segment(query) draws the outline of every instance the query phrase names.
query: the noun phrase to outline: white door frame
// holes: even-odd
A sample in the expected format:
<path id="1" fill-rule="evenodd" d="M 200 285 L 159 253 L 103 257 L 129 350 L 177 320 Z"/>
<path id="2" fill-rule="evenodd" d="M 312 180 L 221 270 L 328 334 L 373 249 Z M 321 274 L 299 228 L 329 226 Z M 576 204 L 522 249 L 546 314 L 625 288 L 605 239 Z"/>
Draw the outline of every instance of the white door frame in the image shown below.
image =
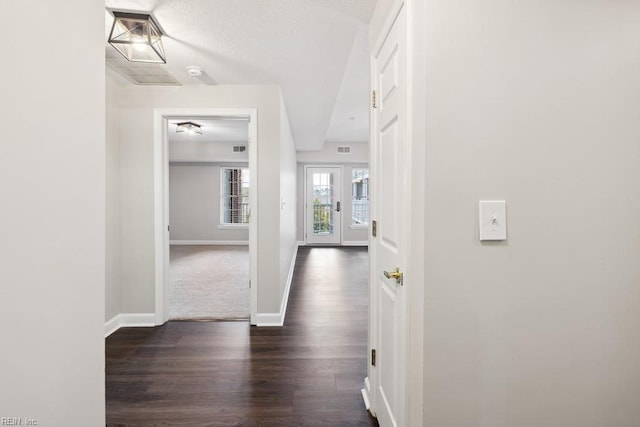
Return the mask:
<path id="1" fill-rule="evenodd" d="M 304 165 L 304 241 L 305 245 L 308 244 L 307 232 L 309 224 L 308 223 L 308 184 L 307 180 L 308 174 L 308 169 L 313 168 L 333 168 L 340 169 L 340 181 L 339 186 L 340 194 L 338 194 L 338 198 L 340 201 L 342 206 L 344 207 L 344 201 L 343 196 L 345 191 L 343 187 L 344 179 L 344 169 L 343 165 L 317 164 Z M 340 213 L 341 218 L 339 230 L 339 245 L 342 245 L 344 224 L 342 214 L 344 210 L 342 207 Z"/>
<path id="2" fill-rule="evenodd" d="M 154 230 L 155 252 L 155 321 L 156 325 L 164 324 L 168 319 L 169 312 L 168 307 L 169 247 L 169 191 L 168 178 L 169 164 L 167 131 L 169 119 L 186 118 L 193 119 L 211 117 L 245 117 L 249 119 L 249 137 L 248 150 L 250 179 L 249 201 L 251 210 L 249 228 L 250 284 L 250 321 L 252 325 L 256 324 L 257 311 L 258 279 L 257 264 L 258 230 L 257 226 L 258 212 L 257 176 L 258 166 L 257 146 L 258 140 L 258 116 L 257 109 L 202 109 L 185 108 L 181 109 L 154 109 Z"/>
<path id="3" fill-rule="evenodd" d="M 426 33 L 425 27 L 426 11 L 426 3 L 422 0 L 391 0 L 385 21 L 370 47 L 372 89 L 376 89 L 373 65 L 375 53 L 380 50 L 397 16 L 402 8 L 406 8 L 406 113 L 407 158 L 411 159 L 407 190 L 410 194 L 411 230 L 409 234 L 409 256 L 405 271 L 405 285 L 407 289 L 407 315 L 406 336 L 409 337 L 406 348 L 405 409 L 406 426 L 422 426 L 424 422 L 424 370 L 425 338 L 424 311 L 425 273 L 425 204 L 424 185 L 426 178 L 424 167 L 426 159 L 426 132 L 424 121 L 426 110 L 425 69 Z M 380 268 L 371 262 L 370 270 L 369 350 L 376 347 L 376 319 L 378 315 L 375 303 L 374 278 Z M 363 393 L 365 404 L 375 415 L 376 405 L 373 392 L 377 386 L 376 370 L 368 363 L 368 375 L 365 379 Z M 370 176 L 374 176 L 376 166 L 375 149 L 370 148 L 370 159 L 369 164 Z M 375 129 L 374 113 L 371 109 L 371 140 L 373 145 Z M 377 201 L 373 198 L 375 193 L 370 186 L 371 195 L 370 204 L 371 213 Z M 372 249 L 376 245 L 370 244 L 370 256 L 373 260 Z M 372 180 L 372 186 L 377 184 Z"/>

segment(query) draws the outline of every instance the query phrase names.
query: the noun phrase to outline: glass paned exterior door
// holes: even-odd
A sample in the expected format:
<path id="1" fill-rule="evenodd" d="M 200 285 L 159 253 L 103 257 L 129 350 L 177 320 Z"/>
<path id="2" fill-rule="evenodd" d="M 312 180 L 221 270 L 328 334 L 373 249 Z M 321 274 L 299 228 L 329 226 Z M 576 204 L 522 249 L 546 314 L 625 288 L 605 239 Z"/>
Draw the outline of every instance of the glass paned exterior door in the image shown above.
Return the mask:
<path id="1" fill-rule="evenodd" d="M 306 212 L 306 243 L 341 244 L 341 237 L 341 168 L 333 167 L 307 167 Z"/>

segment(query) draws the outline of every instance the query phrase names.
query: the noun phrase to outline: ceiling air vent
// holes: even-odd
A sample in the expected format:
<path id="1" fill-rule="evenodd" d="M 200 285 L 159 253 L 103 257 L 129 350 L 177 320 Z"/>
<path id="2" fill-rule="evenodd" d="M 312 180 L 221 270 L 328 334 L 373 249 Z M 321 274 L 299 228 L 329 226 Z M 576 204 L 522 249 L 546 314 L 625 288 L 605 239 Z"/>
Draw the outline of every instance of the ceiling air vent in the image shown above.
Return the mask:
<path id="1" fill-rule="evenodd" d="M 233 146 L 233 151 L 234 153 L 239 152 L 245 152 L 246 150 L 246 146 L 242 145 L 238 146 Z"/>
<path id="2" fill-rule="evenodd" d="M 122 75 L 133 84 L 143 85 L 180 86 L 180 82 L 165 70 L 162 65 L 155 63 L 131 62 L 125 59 L 114 49 L 108 45 L 106 47 L 106 63 L 109 67 Z"/>
<path id="3" fill-rule="evenodd" d="M 351 147 L 349 146 L 338 146 L 337 150 L 339 154 L 340 153 L 344 153 L 344 154 L 352 152 L 351 151 Z"/>

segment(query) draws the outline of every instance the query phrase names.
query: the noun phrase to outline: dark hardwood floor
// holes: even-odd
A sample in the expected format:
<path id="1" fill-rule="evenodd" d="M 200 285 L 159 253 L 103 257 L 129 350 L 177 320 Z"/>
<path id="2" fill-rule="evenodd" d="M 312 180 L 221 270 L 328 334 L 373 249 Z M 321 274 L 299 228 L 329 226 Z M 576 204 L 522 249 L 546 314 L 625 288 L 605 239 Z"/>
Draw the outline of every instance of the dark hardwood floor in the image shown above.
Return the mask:
<path id="1" fill-rule="evenodd" d="M 107 426 L 142 426 L 157 425 L 176 426 L 325 427 L 378 426 L 377 422 L 365 410 L 360 391 L 366 374 L 368 297 L 367 292 L 368 258 L 366 248 L 317 248 L 301 247 L 298 253 L 285 323 L 284 327 L 251 327 L 245 322 L 170 322 L 157 328 L 123 328 L 106 339 L 106 370 Z"/>

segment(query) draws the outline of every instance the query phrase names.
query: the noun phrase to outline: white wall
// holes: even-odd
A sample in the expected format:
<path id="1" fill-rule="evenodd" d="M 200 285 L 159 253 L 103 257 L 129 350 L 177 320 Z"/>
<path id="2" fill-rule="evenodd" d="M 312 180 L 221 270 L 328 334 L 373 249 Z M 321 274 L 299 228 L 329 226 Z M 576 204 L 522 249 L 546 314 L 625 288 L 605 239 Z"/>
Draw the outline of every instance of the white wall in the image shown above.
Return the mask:
<path id="1" fill-rule="evenodd" d="M 106 261 L 105 284 L 105 321 L 109 321 L 121 312 L 120 254 L 120 211 L 119 144 L 119 118 L 115 90 L 119 85 L 106 74 L 111 83 L 107 85 L 106 98 L 106 231 Z"/>
<path id="2" fill-rule="evenodd" d="M 427 3 L 427 116 L 426 199 L 425 378 L 425 424 L 431 426 L 559 426 L 637 426 L 640 419 L 640 226 L 640 54 L 640 3 L 599 0 L 572 2 L 438 1 Z M 477 201 L 490 198 L 507 199 L 508 242 L 481 245 L 477 238 Z"/>
<path id="3" fill-rule="evenodd" d="M 236 228 L 221 228 L 220 214 L 221 198 L 221 166 L 228 167 L 248 167 L 248 163 L 227 163 L 223 164 L 209 163 L 171 163 L 169 169 L 170 237 L 171 241 L 240 242 L 248 242 L 249 237 L 248 226 L 240 229 Z"/>
<path id="4" fill-rule="evenodd" d="M 363 142 L 325 142 L 321 150 L 317 151 L 298 151 L 296 156 L 298 163 L 323 163 L 330 164 L 353 163 L 367 163 L 369 160 L 369 143 L 365 141 Z M 350 153 L 338 153 L 338 147 L 347 146 L 351 147 Z"/>
<path id="5" fill-rule="evenodd" d="M 277 313 L 281 305 L 281 281 L 280 250 L 274 250 L 274 242 L 280 242 L 280 202 L 281 183 L 280 160 L 281 132 L 280 89 L 276 86 L 233 86 L 188 87 L 157 87 L 127 86 L 119 91 L 121 210 L 121 256 L 122 312 L 127 313 L 153 313 L 155 309 L 155 280 L 153 215 L 154 205 L 153 139 L 154 131 L 154 108 L 256 108 L 258 112 L 258 171 L 257 184 L 259 213 L 258 232 L 258 268 L 259 276 L 258 313 Z"/>
<path id="6" fill-rule="evenodd" d="M 8 62 L 0 69 L 0 77 L 4 83 L 0 100 L 3 135 L 0 147 L 0 221 L 3 226 L 0 239 L 0 270 L 2 274 L 0 322 L 2 346 L 0 369 L 0 417 L 34 418 L 40 426 L 97 426 L 105 423 L 104 371 L 105 261 L 105 116 L 104 2 L 77 0 L 53 3 L 26 0 L 19 2 L 3 2 L 0 15 L 0 36 L 4 41 L 3 54 Z M 61 40 L 74 40 L 72 49 L 47 49 L 42 46 L 50 34 Z M 64 21 L 74 25 L 59 25 Z"/>
<path id="7" fill-rule="evenodd" d="M 305 207 L 305 175 L 304 166 L 317 164 L 343 166 L 342 213 L 342 240 L 345 244 L 360 242 L 368 242 L 368 229 L 351 227 L 352 210 L 351 201 L 352 196 L 351 179 L 352 169 L 359 169 L 368 168 L 369 152 L 369 142 L 325 142 L 321 151 L 297 151 L 297 188 L 298 206 L 296 218 L 297 226 L 297 241 L 304 241 Z M 337 152 L 337 146 L 351 146 L 351 152 L 347 154 Z"/>
<path id="8" fill-rule="evenodd" d="M 248 151 L 242 152 L 233 152 L 233 147 L 242 145 L 247 146 L 248 142 L 235 142 L 198 140 L 197 137 L 190 141 L 171 141 L 169 144 L 169 162 L 248 162 Z"/>
<path id="9" fill-rule="evenodd" d="M 292 262 L 293 252 L 297 246 L 296 237 L 296 216 L 297 204 L 296 181 L 296 153 L 293 139 L 290 128 L 287 112 L 282 96 L 280 96 L 280 208 L 281 212 L 280 217 L 280 295 L 283 299 Z M 263 197 L 260 193 L 258 197 Z"/>

